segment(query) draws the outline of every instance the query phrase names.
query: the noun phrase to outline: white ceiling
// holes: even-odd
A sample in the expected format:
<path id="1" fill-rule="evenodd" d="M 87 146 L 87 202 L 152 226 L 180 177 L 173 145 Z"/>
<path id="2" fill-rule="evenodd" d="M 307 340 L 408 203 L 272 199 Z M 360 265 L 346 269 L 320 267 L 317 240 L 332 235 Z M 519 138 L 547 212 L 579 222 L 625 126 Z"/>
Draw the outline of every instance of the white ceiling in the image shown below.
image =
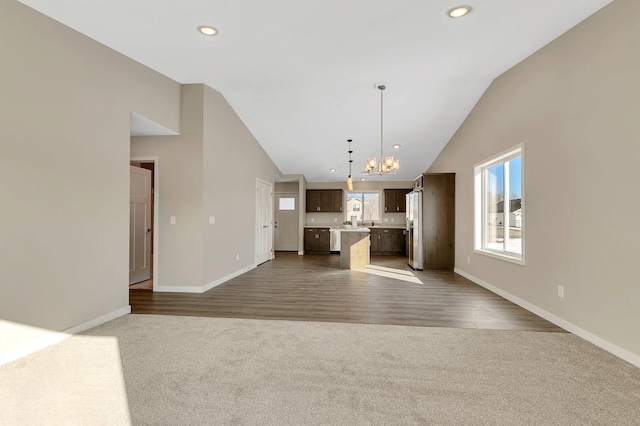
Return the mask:
<path id="1" fill-rule="evenodd" d="M 166 135 L 177 135 L 179 134 L 135 112 L 130 112 L 130 136 L 143 136 Z"/>
<path id="2" fill-rule="evenodd" d="M 373 84 L 387 83 L 384 95 L 384 134 L 385 156 L 390 153 L 400 159 L 401 172 L 387 180 L 409 180 L 427 169 L 495 78 L 610 2 L 609 0 L 170 0 L 24 0 L 22 2 L 180 83 L 204 83 L 221 92 L 283 173 L 305 175 L 308 181 L 343 181 L 348 173 L 347 139 L 353 138 L 354 178 L 359 178 L 366 158 L 380 155 L 380 93 Z M 447 11 L 460 3 L 472 6 L 472 12 L 460 19 L 448 18 Z M 217 36 L 205 37 L 196 30 L 199 25 L 211 25 L 220 31 Z M 393 143 L 400 143 L 402 148 L 391 153 Z"/>

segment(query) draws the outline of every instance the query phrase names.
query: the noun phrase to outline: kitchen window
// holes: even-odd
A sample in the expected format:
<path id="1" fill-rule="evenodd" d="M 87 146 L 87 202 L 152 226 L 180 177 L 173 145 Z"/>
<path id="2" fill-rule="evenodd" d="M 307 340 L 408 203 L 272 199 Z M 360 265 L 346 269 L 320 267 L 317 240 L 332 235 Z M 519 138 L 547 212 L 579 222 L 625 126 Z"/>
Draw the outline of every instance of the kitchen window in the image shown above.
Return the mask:
<path id="1" fill-rule="evenodd" d="M 475 184 L 475 252 L 497 258 L 524 265 L 524 177 L 523 172 L 524 160 L 523 144 L 474 166 Z"/>
<path id="2" fill-rule="evenodd" d="M 381 207 L 380 201 L 381 197 L 379 192 L 347 192 L 347 198 L 346 220 L 351 220 L 352 216 L 356 216 L 359 223 L 373 221 L 380 221 Z"/>

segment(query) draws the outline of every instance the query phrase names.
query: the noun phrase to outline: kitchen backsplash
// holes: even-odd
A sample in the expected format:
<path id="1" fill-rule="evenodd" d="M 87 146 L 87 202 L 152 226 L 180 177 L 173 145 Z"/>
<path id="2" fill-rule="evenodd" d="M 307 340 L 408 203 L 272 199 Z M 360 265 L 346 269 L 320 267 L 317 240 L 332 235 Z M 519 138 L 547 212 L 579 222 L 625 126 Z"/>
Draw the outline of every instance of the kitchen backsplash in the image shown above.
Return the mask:
<path id="1" fill-rule="evenodd" d="M 305 225 L 340 225 L 346 220 L 343 213 L 306 213 Z M 405 213 L 382 213 L 382 221 L 374 221 L 375 225 L 386 226 L 393 226 L 404 227 L 405 223 Z M 368 220 L 364 225 L 369 225 L 371 224 Z"/>

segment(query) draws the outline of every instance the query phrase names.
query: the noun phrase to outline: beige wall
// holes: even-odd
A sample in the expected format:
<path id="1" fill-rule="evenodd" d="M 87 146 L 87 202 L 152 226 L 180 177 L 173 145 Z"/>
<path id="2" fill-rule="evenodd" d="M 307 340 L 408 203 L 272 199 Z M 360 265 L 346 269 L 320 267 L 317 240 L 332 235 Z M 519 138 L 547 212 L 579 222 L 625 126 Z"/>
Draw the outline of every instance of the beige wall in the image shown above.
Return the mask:
<path id="1" fill-rule="evenodd" d="M 131 157 L 158 157 L 158 179 L 155 189 L 159 202 L 158 211 L 159 218 L 155 231 L 159 241 L 156 261 L 159 273 L 155 276 L 154 287 L 197 287 L 202 286 L 202 256 L 203 238 L 202 231 L 203 217 L 202 212 L 203 170 L 202 163 L 203 141 L 203 107 L 204 97 L 201 85 L 183 85 L 181 91 L 181 127 L 182 131 L 180 136 L 148 136 L 131 138 Z M 170 216 L 175 216 L 176 220 L 175 226 L 170 224 Z"/>
<path id="2" fill-rule="evenodd" d="M 612 344 L 619 348 L 608 347 L 636 362 L 640 361 L 640 308 L 640 288 L 636 265 L 640 249 L 640 236 L 637 162 L 640 158 L 640 132 L 637 123 L 640 112 L 640 24 L 640 2 L 617 0 L 495 80 L 432 166 L 429 172 L 456 172 L 456 268 L 548 313 L 552 317 L 568 324 L 593 341 L 604 338 L 604 346 Z M 473 253 L 473 165 L 522 142 L 525 150 L 525 176 L 526 266 L 520 266 Z M 558 284 L 565 286 L 565 299 L 557 298 Z"/>
<path id="3" fill-rule="evenodd" d="M 61 331 L 128 307 L 128 241 L 129 153 L 130 111 L 134 111 L 178 132 L 180 87 L 177 83 L 32 10 L 14 0 L 0 0 L 0 204 L 0 355 L 43 334 L 14 324 L 21 324 L 54 331 Z"/>
<path id="4" fill-rule="evenodd" d="M 298 193 L 300 185 L 299 182 L 276 182 L 275 185 L 275 192 L 284 193 Z"/>
<path id="5" fill-rule="evenodd" d="M 208 285 L 255 266 L 255 229 L 256 218 L 255 195 L 257 178 L 272 184 L 279 171 L 243 123 L 220 93 L 202 84 L 183 85 L 182 94 L 182 134 L 178 136 L 132 137 L 131 157 L 158 157 L 160 181 L 158 189 L 160 218 L 157 230 L 160 240 L 156 289 L 162 291 L 201 291 Z M 176 216 L 176 225 L 170 225 L 170 216 Z M 211 216 L 215 218 L 215 224 L 208 224 Z"/>
<path id="6" fill-rule="evenodd" d="M 256 226 L 256 178 L 270 183 L 273 191 L 274 177 L 281 174 L 274 164 L 235 112 L 220 93 L 204 85 L 204 153 L 203 157 L 204 175 L 204 243 L 203 284 L 207 285 L 229 275 L 255 266 Z M 208 225 L 208 216 L 215 216 L 216 225 Z M 240 260 L 235 260 L 238 253 Z"/>

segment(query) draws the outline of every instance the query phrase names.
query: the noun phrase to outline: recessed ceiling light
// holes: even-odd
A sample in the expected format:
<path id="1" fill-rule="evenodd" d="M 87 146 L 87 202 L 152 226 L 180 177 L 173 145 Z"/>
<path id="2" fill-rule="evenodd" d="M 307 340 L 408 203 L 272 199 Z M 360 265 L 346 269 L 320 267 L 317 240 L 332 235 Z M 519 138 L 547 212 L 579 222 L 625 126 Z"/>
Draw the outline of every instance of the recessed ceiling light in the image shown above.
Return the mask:
<path id="1" fill-rule="evenodd" d="M 217 34 L 217 30 L 215 28 L 208 26 L 199 26 L 198 29 L 202 34 L 210 36 Z"/>
<path id="2" fill-rule="evenodd" d="M 460 6 L 450 10 L 448 13 L 450 17 L 454 18 L 458 18 L 463 16 L 469 13 L 471 9 L 469 6 Z"/>
<path id="3" fill-rule="evenodd" d="M 333 172 L 337 171 L 335 170 L 337 169 L 333 169 L 333 168 L 328 171 Z"/>
<path id="4" fill-rule="evenodd" d="M 401 145 L 399 144 L 395 144 L 391 147 L 393 147 L 393 149 L 400 149 L 401 147 Z"/>
<path id="5" fill-rule="evenodd" d="M 359 180 L 363 181 L 366 181 L 366 178 L 362 178 Z"/>

